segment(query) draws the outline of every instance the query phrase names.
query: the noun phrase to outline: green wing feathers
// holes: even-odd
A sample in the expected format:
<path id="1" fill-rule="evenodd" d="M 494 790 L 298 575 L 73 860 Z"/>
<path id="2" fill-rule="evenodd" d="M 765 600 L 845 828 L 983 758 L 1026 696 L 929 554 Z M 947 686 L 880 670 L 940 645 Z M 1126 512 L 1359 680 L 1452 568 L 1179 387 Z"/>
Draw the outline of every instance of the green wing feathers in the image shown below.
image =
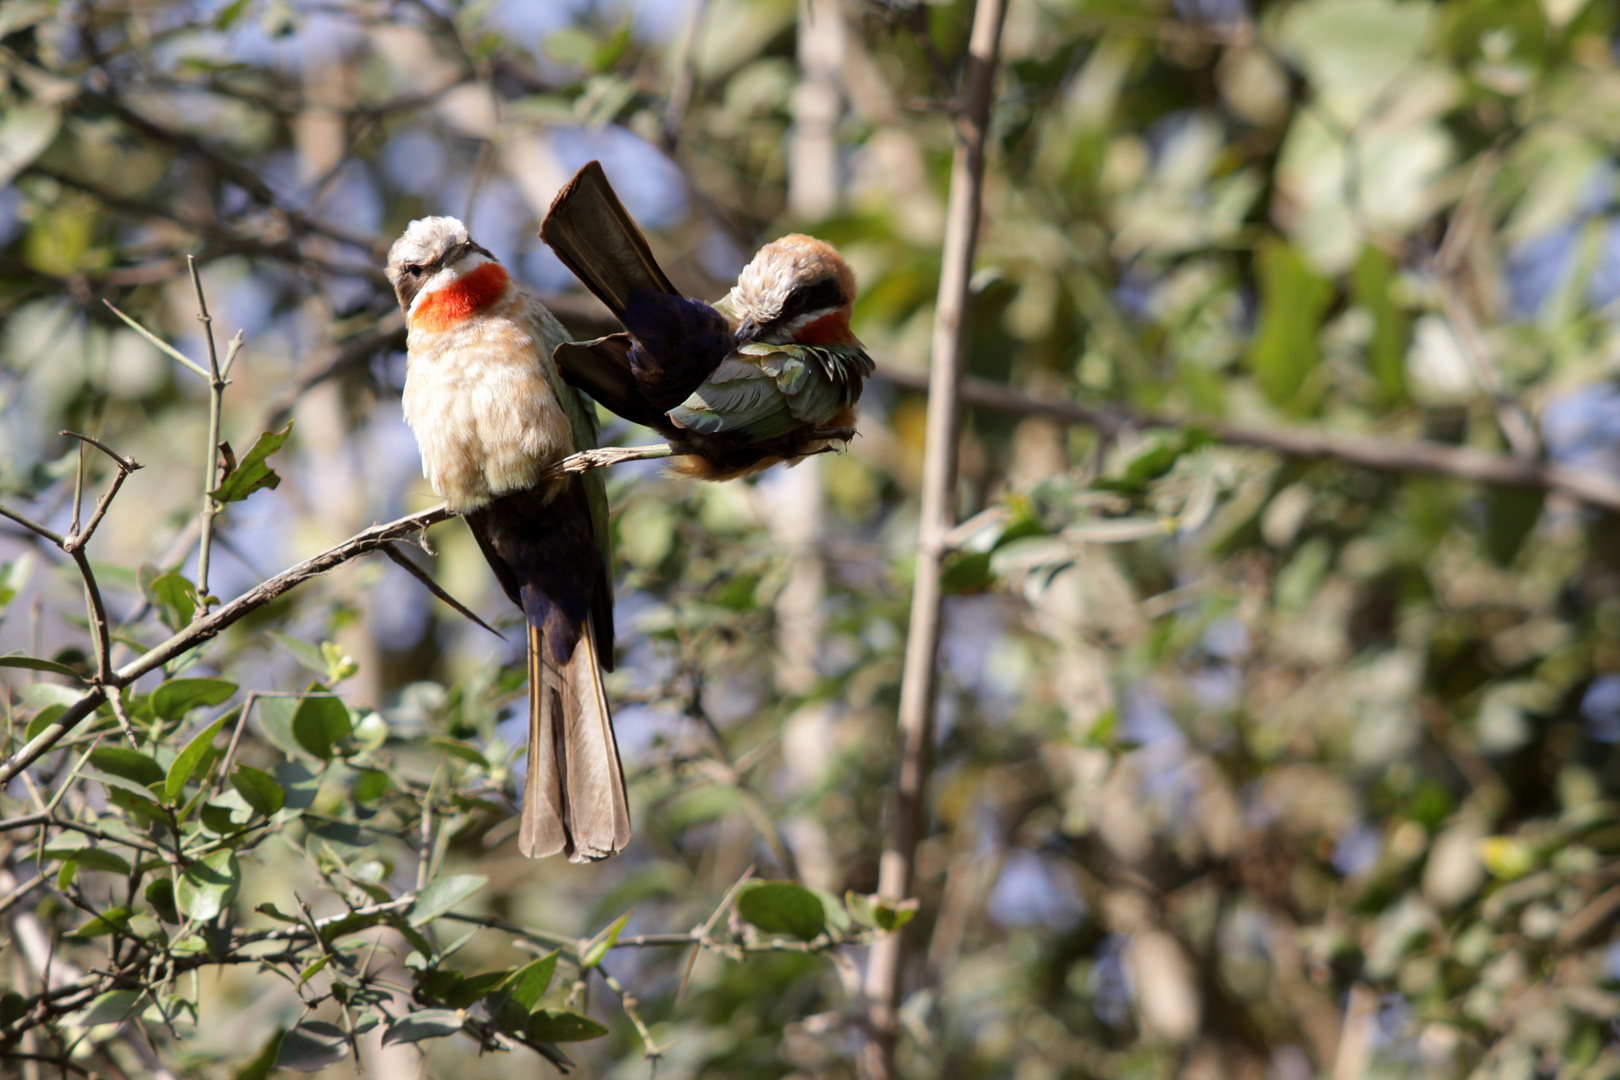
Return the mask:
<path id="1" fill-rule="evenodd" d="M 696 392 L 668 415 L 677 425 L 706 434 L 728 433 L 759 441 L 783 436 L 802 427 L 816 427 L 827 423 L 858 398 L 863 380 L 873 366 L 862 350 L 849 348 L 749 343 L 734 351 Z"/>

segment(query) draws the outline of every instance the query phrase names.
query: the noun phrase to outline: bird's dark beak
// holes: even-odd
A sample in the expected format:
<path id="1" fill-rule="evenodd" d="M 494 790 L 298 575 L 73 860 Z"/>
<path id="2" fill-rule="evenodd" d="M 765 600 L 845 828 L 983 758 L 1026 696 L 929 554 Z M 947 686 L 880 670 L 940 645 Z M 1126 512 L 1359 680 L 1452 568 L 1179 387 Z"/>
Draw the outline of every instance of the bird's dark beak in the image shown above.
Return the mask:
<path id="1" fill-rule="evenodd" d="M 748 341 L 756 340 L 760 332 L 760 325 L 751 317 L 746 317 L 737 325 L 736 336 L 739 340 Z"/>

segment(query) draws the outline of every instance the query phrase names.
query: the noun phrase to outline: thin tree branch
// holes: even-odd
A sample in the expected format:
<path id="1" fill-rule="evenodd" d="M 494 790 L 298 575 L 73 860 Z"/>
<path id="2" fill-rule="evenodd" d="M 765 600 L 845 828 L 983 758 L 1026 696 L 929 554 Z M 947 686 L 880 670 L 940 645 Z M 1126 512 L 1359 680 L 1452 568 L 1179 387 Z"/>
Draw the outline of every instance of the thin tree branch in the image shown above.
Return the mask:
<path id="1" fill-rule="evenodd" d="M 73 431 L 63 430 L 60 434 L 80 441 L 81 446 L 88 444 L 102 451 L 116 463 L 117 471 L 105 493 L 99 498 L 88 523 L 81 529 L 76 520 L 71 533 L 62 540 L 61 547 L 72 556 L 87 543 L 97 528 L 128 475 L 142 468 L 142 464 L 132 458 L 123 457 L 99 440 Z"/>
<path id="2" fill-rule="evenodd" d="M 0 504 L 0 515 L 11 520 L 59 547 L 63 546 L 65 540 L 62 536 L 22 515 Z"/>
<path id="3" fill-rule="evenodd" d="M 96 682 L 106 684 L 111 677 L 111 643 L 109 622 L 103 599 L 87 556 L 80 542 L 69 551 L 79 571 L 85 587 L 87 608 L 94 634 L 97 666 Z M 68 549 L 65 541 L 63 549 Z M 68 539 L 78 540 L 76 536 Z"/>
<path id="4" fill-rule="evenodd" d="M 224 390 L 227 384 L 223 375 L 212 326 L 213 321 L 208 309 L 195 258 L 188 254 L 187 263 L 198 305 L 197 319 L 202 323 L 209 362 L 209 410 L 208 443 L 206 448 L 196 589 L 199 600 L 197 612 L 204 615 L 210 607 L 208 585 L 214 520 L 221 508 L 211 493 L 218 485 L 220 425 Z M 233 344 L 231 355 L 233 360 L 238 347 Z"/>
<path id="5" fill-rule="evenodd" d="M 103 299 L 103 304 L 127 325 L 150 343 L 192 371 L 205 379 L 209 378 L 209 372 L 197 364 L 107 300 Z"/>
<path id="6" fill-rule="evenodd" d="M 1065 424 L 1091 426 L 1112 432 L 1126 427 L 1195 429 L 1210 434 L 1217 442 L 1268 450 L 1291 457 L 1334 461 L 1371 471 L 1400 474 L 1427 473 L 1499 486 L 1530 488 L 1561 494 L 1593 507 L 1620 512 L 1620 481 L 1596 471 L 1426 441 L 1339 433 L 1281 426 L 1260 428 L 1199 417 L 1176 417 L 1136 411 L 1122 406 L 1092 407 L 1068 400 L 1035 398 L 998 382 L 970 376 L 963 380 L 960 397 L 965 404 L 1008 415 L 1045 417 Z M 891 371 L 876 376 L 906 390 L 927 390 L 927 383 L 921 376 Z"/>
<path id="7" fill-rule="evenodd" d="M 941 572 L 946 539 L 954 523 L 959 393 L 966 349 L 970 280 L 981 215 L 985 151 L 1005 7 L 1003 0 L 977 0 L 964 78 L 948 204 L 941 276 L 933 329 L 920 530 L 911 613 L 897 721 L 899 748 L 890 837 L 880 862 L 878 895 L 893 903 L 904 901 L 912 887 L 915 852 L 926 822 L 926 792 L 933 738 L 942 599 Z M 897 931 L 873 944 L 864 984 L 870 1040 L 861 1050 L 859 1065 L 864 1080 L 890 1080 L 894 1078 L 904 934 Z"/>
<path id="8" fill-rule="evenodd" d="M 61 739 L 105 700 L 108 688 L 121 688 L 216 636 L 238 620 L 312 578 L 318 577 L 349 561 L 457 516 L 442 505 L 372 527 L 266 580 L 210 614 L 199 618 L 165 641 L 110 673 L 108 679 L 85 693 L 61 715 L 0 766 L 0 788 L 56 745 Z M 627 448 L 600 448 L 576 453 L 539 472 L 537 482 L 624 462 L 676 456 L 687 452 L 665 444 Z M 46 530 L 42 532 L 60 545 L 60 539 Z"/>

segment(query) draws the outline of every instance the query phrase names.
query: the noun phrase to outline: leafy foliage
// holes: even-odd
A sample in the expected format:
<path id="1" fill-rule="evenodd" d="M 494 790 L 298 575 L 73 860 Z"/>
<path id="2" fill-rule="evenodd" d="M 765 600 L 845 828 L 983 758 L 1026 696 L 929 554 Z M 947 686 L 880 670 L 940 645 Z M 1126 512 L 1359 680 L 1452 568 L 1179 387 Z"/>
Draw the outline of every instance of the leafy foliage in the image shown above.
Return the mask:
<path id="1" fill-rule="evenodd" d="M 520 4 L 352 7 L 237 0 L 225 5 L 0 5 L 0 313 L 0 505 L 63 536 L 85 523 L 109 476 L 104 458 L 53 441 L 67 427 L 141 460 L 86 549 L 109 615 L 104 656 L 79 563 L 11 517 L 0 534 L 0 709 L 6 760 L 77 718 L 0 796 L 0 1011 L 0 1054 L 36 1053 L 41 1068 L 145 1074 L 151 1050 L 184 1076 L 256 1078 L 422 1051 L 431 1075 L 504 1076 L 545 1061 L 594 1076 L 661 1053 L 659 1077 L 849 1076 L 864 1032 L 857 950 L 902 927 L 913 945 L 901 1062 L 907 1076 L 1612 1074 L 1620 667 L 1615 516 L 1558 493 L 1485 486 L 1417 463 L 1364 472 L 1324 452 L 1277 454 L 1232 433 L 1301 427 L 1495 456 L 1523 451 L 1607 484 L 1620 464 L 1614 369 L 1616 12 L 1581 0 L 1013 3 L 1008 17 L 970 339 L 973 375 L 1030 397 L 972 410 L 961 439 L 961 526 L 949 564 L 933 817 L 904 903 L 878 896 L 926 414 L 921 396 L 969 4 L 827 3 L 709 0 L 694 28 L 597 4 L 524 22 Z M 879 361 L 852 449 L 745 483 L 699 487 L 635 466 L 611 474 L 620 653 L 609 687 L 631 776 L 637 841 L 625 857 L 585 870 L 514 855 L 524 739 L 521 655 L 452 616 L 393 563 L 360 559 L 274 598 L 123 686 L 93 682 L 197 624 L 199 474 L 212 464 L 205 386 L 178 358 L 207 356 L 183 256 L 195 253 L 215 324 L 247 337 L 222 398 L 221 439 L 252 447 L 220 483 L 209 592 L 228 599 L 363 527 L 428 504 L 398 411 L 402 325 L 377 263 L 411 217 L 454 212 L 584 338 L 610 330 L 532 236 L 557 180 L 601 156 L 683 291 L 719 297 L 754 244 L 800 227 L 839 243 L 861 275 L 854 327 Z M 490 622 L 516 619 L 460 524 L 410 556 Z M 1067 426 L 1054 398 L 1097 420 Z"/>

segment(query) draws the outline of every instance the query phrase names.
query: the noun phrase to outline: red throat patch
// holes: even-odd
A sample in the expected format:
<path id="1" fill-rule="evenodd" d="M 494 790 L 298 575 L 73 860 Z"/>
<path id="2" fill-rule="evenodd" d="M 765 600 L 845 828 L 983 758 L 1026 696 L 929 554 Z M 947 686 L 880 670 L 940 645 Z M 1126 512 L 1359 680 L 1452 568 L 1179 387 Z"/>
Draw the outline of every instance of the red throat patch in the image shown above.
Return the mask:
<path id="1" fill-rule="evenodd" d="M 433 331 L 444 330 L 475 314 L 498 300 L 505 294 L 510 282 L 508 273 L 497 263 L 489 262 L 481 265 L 457 280 L 422 297 L 409 318 L 412 327 Z"/>
<path id="2" fill-rule="evenodd" d="M 853 341 L 849 324 L 849 313 L 843 309 L 831 313 L 802 328 L 794 337 L 794 343 L 812 345 L 845 344 Z"/>

